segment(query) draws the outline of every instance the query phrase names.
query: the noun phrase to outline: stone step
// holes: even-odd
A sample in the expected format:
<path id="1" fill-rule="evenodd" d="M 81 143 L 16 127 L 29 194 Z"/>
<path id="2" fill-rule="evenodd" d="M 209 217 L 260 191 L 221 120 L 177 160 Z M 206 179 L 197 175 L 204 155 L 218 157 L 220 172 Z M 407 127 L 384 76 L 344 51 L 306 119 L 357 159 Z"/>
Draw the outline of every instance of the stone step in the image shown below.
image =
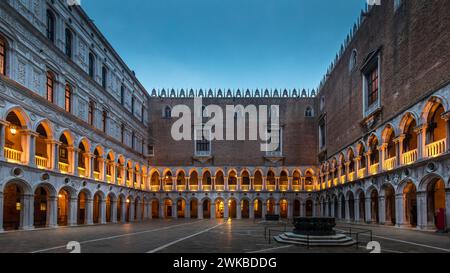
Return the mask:
<path id="1" fill-rule="evenodd" d="M 285 233 L 274 237 L 275 241 L 286 244 L 302 245 L 305 246 L 307 245 L 312 246 L 352 246 L 357 243 L 350 237 L 341 234 L 334 236 L 324 236 L 321 238 L 319 238 L 323 236 L 314 236 L 313 240 L 311 236 L 308 245 L 308 241 L 307 236 L 295 235 L 294 237 L 292 233 Z"/>

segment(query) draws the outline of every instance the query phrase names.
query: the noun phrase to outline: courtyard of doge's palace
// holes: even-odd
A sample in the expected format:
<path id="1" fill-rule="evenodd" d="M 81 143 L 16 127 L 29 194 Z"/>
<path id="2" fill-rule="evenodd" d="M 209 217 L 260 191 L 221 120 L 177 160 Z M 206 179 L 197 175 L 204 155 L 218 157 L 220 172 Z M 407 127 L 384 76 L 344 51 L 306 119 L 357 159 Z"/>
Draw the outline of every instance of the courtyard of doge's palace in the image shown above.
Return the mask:
<path id="1" fill-rule="evenodd" d="M 91 236 L 96 229 L 105 233 L 104 241 L 122 232 L 131 232 L 138 246 L 142 234 L 150 236 L 149 226 L 176 238 L 180 233 L 188 243 L 190 231 L 209 240 L 212 233 L 230 234 L 229 251 L 240 249 L 239 239 L 248 244 L 248 252 L 264 250 L 252 245 L 264 231 L 258 223 L 264 222 L 267 215 L 279 217 L 288 224 L 296 217 L 335 217 L 339 228 L 367 228 L 379 235 L 407 242 L 414 239 L 432 242 L 415 248 L 450 252 L 450 246 L 438 241 L 449 236 L 433 234 L 429 231 L 448 231 L 450 223 L 450 57 L 443 38 L 450 38 L 448 14 L 430 18 L 433 12 L 449 9 L 450 4 L 434 2 L 425 8 L 419 3 L 404 3 L 401 9 L 417 12 L 416 17 L 404 15 L 403 20 L 415 21 L 425 19 L 443 31 L 417 33 L 417 29 L 403 30 L 410 42 L 394 44 L 391 36 L 373 32 L 375 23 L 384 20 L 383 31 L 403 27 L 395 23 L 400 12 L 393 9 L 394 1 L 387 0 L 388 5 L 370 8 L 358 19 L 318 88 L 313 90 L 298 89 L 214 89 L 146 90 L 79 5 L 67 8 L 65 1 L 35 1 L 34 9 L 18 0 L 0 1 L 0 242 L 7 244 L 6 236 L 23 236 L 31 241 L 39 234 L 66 232 L 68 237 Z M 217 105 L 224 110 L 227 105 L 279 105 L 281 146 L 276 151 L 262 152 L 259 141 L 194 140 L 176 142 L 171 136 L 171 126 L 178 119 L 171 114 L 176 105 L 192 106 L 195 97 L 202 97 L 204 105 Z M 400 52 L 417 50 L 412 44 L 418 39 L 433 41 L 428 50 L 397 59 L 390 45 Z M 12 251 L 47 251 L 48 245 L 37 243 L 29 247 L 8 245 Z M 148 237 L 157 244 L 165 245 L 164 238 Z M 166 247 L 154 251 L 175 251 L 168 242 Z M 442 54 L 434 55 L 435 48 L 442 48 Z M 138 251 L 151 251 L 147 244 Z M 408 247 L 402 246 L 394 250 L 403 252 Z M 399 62 L 409 69 L 398 68 Z"/>

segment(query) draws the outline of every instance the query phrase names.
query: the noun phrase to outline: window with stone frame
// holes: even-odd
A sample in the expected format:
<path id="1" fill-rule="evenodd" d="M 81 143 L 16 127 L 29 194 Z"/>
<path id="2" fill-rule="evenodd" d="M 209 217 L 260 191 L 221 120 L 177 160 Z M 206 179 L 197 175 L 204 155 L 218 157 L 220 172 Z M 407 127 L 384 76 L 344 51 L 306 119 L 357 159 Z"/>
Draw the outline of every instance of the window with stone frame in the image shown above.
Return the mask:
<path id="1" fill-rule="evenodd" d="M 362 83 L 363 91 L 363 104 L 364 116 L 367 117 L 380 108 L 381 85 L 380 64 L 380 54 L 379 50 L 372 52 L 368 55 L 361 71 L 362 72 L 363 84 Z"/>
<path id="2" fill-rule="evenodd" d="M 6 76 L 6 56 L 7 50 L 6 41 L 1 35 L 0 38 L 0 74 Z"/>

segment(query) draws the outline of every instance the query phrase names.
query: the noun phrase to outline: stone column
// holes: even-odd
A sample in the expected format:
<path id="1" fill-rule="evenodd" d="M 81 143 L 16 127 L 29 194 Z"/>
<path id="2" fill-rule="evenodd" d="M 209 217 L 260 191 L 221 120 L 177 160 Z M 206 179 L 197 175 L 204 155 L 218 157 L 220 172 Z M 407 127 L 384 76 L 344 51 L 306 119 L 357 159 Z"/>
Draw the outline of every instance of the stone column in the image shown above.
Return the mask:
<path id="1" fill-rule="evenodd" d="M 130 223 L 134 222 L 135 212 L 135 201 L 133 200 L 131 200 L 129 204 L 129 209 L 130 207 L 129 212 L 130 210 L 129 217 L 129 221 Z"/>
<path id="2" fill-rule="evenodd" d="M 48 198 L 49 206 L 48 210 L 49 208 L 47 223 L 48 227 L 53 228 L 57 227 L 58 202 L 58 198 L 56 196 L 52 196 Z"/>
<path id="3" fill-rule="evenodd" d="M 354 208 L 355 222 L 361 222 L 360 215 L 360 208 L 359 206 L 360 202 L 359 198 L 355 198 L 354 201 Z"/>
<path id="4" fill-rule="evenodd" d="M 337 217 L 335 214 L 335 203 L 334 201 L 330 201 L 331 211 L 331 215 L 329 216 L 333 217 Z"/>
<path id="5" fill-rule="evenodd" d="M 143 220 L 142 217 L 142 202 L 144 201 L 139 201 L 137 205 L 137 208 L 135 212 L 136 218 L 137 221 L 141 221 Z"/>
<path id="6" fill-rule="evenodd" d="M 262 217 L 264 220 L 267 214 L 267 202 L 262 202 Z"/>
<path id="7" fill-rule="evenodd" d="M 403 203 L 404 201 L 403 194 L 396 194 L 395 199 L 395 204 L 396 208 L 395 210 L 396 226 L 399 227 L 403 226 L 405 224 L 404 207 Z"/>
<path id="8" fill-rule="evenodd" d="M 347 198 L 345 201 L 345 221 L 347 222 L 351 222 L 350 211 L 350 206 L 349 201 Z"/>
<path id="9" fill-rule="evenodd" d="M 111 221 L 112 223 L 116 223 L 118 222 L 117 215 L 117 201 L 114 200 L 113 202 L 111 199 Z"/>
<path id="10" fill-rule="evenodd" d="M 29 151 L 28 161 L 28 165 L 32 167 L 36 167 L 35 157 L 36 151 L 36 137 L 40 135 L 39 134 L 35 132 L 31 131 L 26 131 L 26 133 L 28 140 L 29 146 L 28 153 Z"/>
<path id="11" fill-rule="evenodd" d="M 5 138 L 5 128 L 8 126 L 9 122 L 1 120 L 0 121 L 0 160 L 4 160 L 4 156 Z M 2 223 L 3 221 L 3 217 L 0 217 L 0 233 L 3 229 L 3 225 Z M 1 213 L 3 214 L 3 208 Z"/>
<path id="12" fill-rule="evenodd" d="M 237 200 L 236 203 L 236 219 L 240 220 L 241 218 L 242 220 L 241 202 Z"/>
<path id="13" fill-rule="evenodd" d="M 249 218 L 251 219 L 255 219 L 254 210 L 254 202 L 250 201 L 249 202 Z"/>
<path id="14" fill-rule="evenodd" d="M 176 202 L 172 202 L 172 218 L 174 219 L 178 219 L 177 210 L 177 204 Z"/>
<path id="15" fill-rule="evenodd" d="M 288 205 L 288 219 L 293 219 L 293 207 L 292 202 L 289 202 Z"/>
<path id="16" fill-rule="evenodd" d="M 202 219 L 204 218 L 203 215 L 203 205 L 201 201 L 200 199 L 197 205 L 197 209 L 198 219 Z"/>
<path id="17" fill-rule="evenodd" d="M 107 220 L 106 222 L 106 202 L 103 198 L 100 202 L 100 224 L 106 224 Z"/>
<path id="18" fill-rule="evenodd" d="M 93 154 L 87 154 L 86 158 L 89 165 L 89 170 L 86 170 L 86 176 L 89 178 L 94 179 L 94 165 L 95 155 Z"/>
<path id="19" fill-rule="evenodd" d="M 403 150 L 403 142 L 406 136 L 405 135 L 404 133 L 394 140 L 394 142 L 396 146 L 396 165 L 397 167 L 403 165 L 403 159 L 402 161 L 404 151 Z"/>
<path id="20" fill-rule="evenodd" d="M 338 213 L 337 218 L 341 220 L 346 216 L 344 215 L 343 217 L 342 212 L 342 204 L 339 200 L 338 202 Z"/>
<path id="21" fill-rule="evenodd" d="M 383 196 L 379 196 L 378 204 L 379 220 L 380 224 L 386 224 L 386 216 L 385 197 Z"/>
<path id="22" fill-rule="evenodd" d="M 75 176 L 79 176 L 78 169 L 79 165 L 78 167 L 78 161 L 80 160 L 78 160 L 80 149 L 76 148 L 74 148 L 73 151 L 73 159 L 74 157 L 73 166 L 73 175 Z"/>
<path id="23" fill-rule="evenodd" d="M 69 208 L 68 225 L 71 226 L 76 226 L 77 224 L 78 206 L 78 201 L 76 197 L 70 197 L 69 202 Z"/>
<path id="24" fill-rule="evenodd" d="M 426 157 L 425 149 L 426 139 L 426 132 L 427 126 L 425 123 L 423 126 L 419 126 L 414 129 L 415 133 L 417 134 L 418 148 L 418 160 L 419 160 Z"/>
<path id="25" fill-rule="evenodd" d="M 190 203 L 188 200 L 185 205 L 185 219 L 190 219 L 191 217 L 191 213 L 190 215 L 191 209 Z"/>
<path id="26" fill-rule="evenodd" d="M 372 223 L 372 214 L 371 199 L 370 197 L 366 197 L 365 202 L 365 222 L 368 223 Z"/>
<path id="27" fill-rule="evenodd" d="M 216 210 L 214 201 L 212 201 L 210 207 L 210 218 L 212 219 L 216 219 Z"/>
<path id="28" fill-rule="evenodd" d="M 59 148 L 60 142 L 56 141 L 54 141 L 52 142 L 53 150 L 53 170 L 56 172 L 60 171 L 59 170 Z"/>
<path id="29" fill-rule="evenodd" d="M 86 200 L 86 221 L 87 225 L 93 225 L 93 199 L 89 198 L 87 199 Z"/>
<path id="30" fill-rule="evenodd" d="M 426 229 L 430 228 L 429 223 L 428 225 L 427 200 L 427 192 L 417 192 L 417 228 L 420 229 Z M 435 227 L 430 227 L 432 228 L 434 228 Z"/>
<path id="31" fill-rule="evenodd" d="M 448 112 L 442 114 L 442 117 L 445 121 L 446 125 L 446 152 L 450 151 L 450 111 L 446 111 Z"/>
<path id="32" fill-rule="evenodd" d="M 276 201 L 275 204 L 275 209 L 274 207 L 275 213 L 276 215 L 280 215 L 280 205 L 279 201 Z"/>
<path id="33" fill-rule="evenodd" d="M 229 207 L 228 202 L 225 201 L 224 208 L 224 218 L 225 220 L 229 219 Z"/>
<path id="34" fill-rule="evenodd" d="M 102 181 L 106 181 L 106 166 L 105 162 L 106 162 L 105 158 L 101 157 L 99 159 L 99 167 L 100 173 L 99 180 Z"/>
<path id="35" fill-rule="evenodd" d="M 159 206 L 159 217 L 160 219 L 164 219 L 165 217 L 165 210 L 164 212 L 165 208 L 164 201 L 160 201 Z"/>
<path id="36" fill-rule="evenodd" d="M 34 195 L 32 194 L 27 194 L 22 196 L 23 211 L 21 212 L 22 222 L 21 229 L 24 230 L 30 230 L 34 229 Z"/>

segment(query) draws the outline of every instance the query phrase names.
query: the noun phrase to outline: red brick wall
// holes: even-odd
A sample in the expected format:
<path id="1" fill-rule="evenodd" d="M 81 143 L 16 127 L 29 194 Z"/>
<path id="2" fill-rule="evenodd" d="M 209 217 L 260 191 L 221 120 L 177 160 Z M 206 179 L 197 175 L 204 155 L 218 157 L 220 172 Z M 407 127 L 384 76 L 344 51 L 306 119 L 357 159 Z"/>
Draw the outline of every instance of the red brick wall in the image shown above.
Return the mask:
<path id="1" fill-rule="evenodd" d="M 368 133 L 363 130 L 359 123 L 363 120 L 362 83 L 362 75 L 360 69 L 367 55 L 381 46 L 381 101 L 382 111 L 379 125 L 399 114 L 431 92 L 437 90 L 450 80 L 450 1 L 444 0 L 423 0 L 405 1 L 398 11 L 394 14 L 393 0 L 382 0 L 382 5 L 374 7 L 369 15 L 363 23 L 321 90 L 319 96 L 325 96 L 326 104 L 322 114 L 326 114 L 327 125 L 327 155 L 332 156 Z M 349 68 L 350 55 L 353 49 L 358 51 L 357 69 L 350 73 Z"/>
<path id="2" fill-rule="evenodd" d="M 317 139 L 316 118 L 305 118 L 305 112 L 307 105 L 315 108 L 316 100 L 312 98 L 303 98 L 299 99 L 289 98 L 240 98 L 235 100 L 226 98 L 204 98 L 203 105 L 220 105 L 224 112 L 225 119 L 225 105 L 241 105 L 246 106 L 252 104 L 257 106 L 262 105 L 280 105 L 280 122 L 284 124 L 283 135 L 283 153 L 286 158 L 283 164 L 289 166 L 311 165 L 317 163 Z M 151 136 L 154 142 L 155 155 L 150 164 L 159 166 L 198 165 L 192 158 L 194 154 L 194 141 L 174 141 L 171 135 L 171 127 L 176 119 L 163 119 L 163 109 L 168 105 L 173 107 L 178 104 L 188 105 L 193 110 L 193 99 L 185 98 L 151 98 L 150 103 Z M 264 159 L 265 153 L 260 150 L 261 140 L 256 141 L 213 141 L 212 148 L 213 158 L 213 165 L 220 166 L 263 166 L 268 164 Z"/>

